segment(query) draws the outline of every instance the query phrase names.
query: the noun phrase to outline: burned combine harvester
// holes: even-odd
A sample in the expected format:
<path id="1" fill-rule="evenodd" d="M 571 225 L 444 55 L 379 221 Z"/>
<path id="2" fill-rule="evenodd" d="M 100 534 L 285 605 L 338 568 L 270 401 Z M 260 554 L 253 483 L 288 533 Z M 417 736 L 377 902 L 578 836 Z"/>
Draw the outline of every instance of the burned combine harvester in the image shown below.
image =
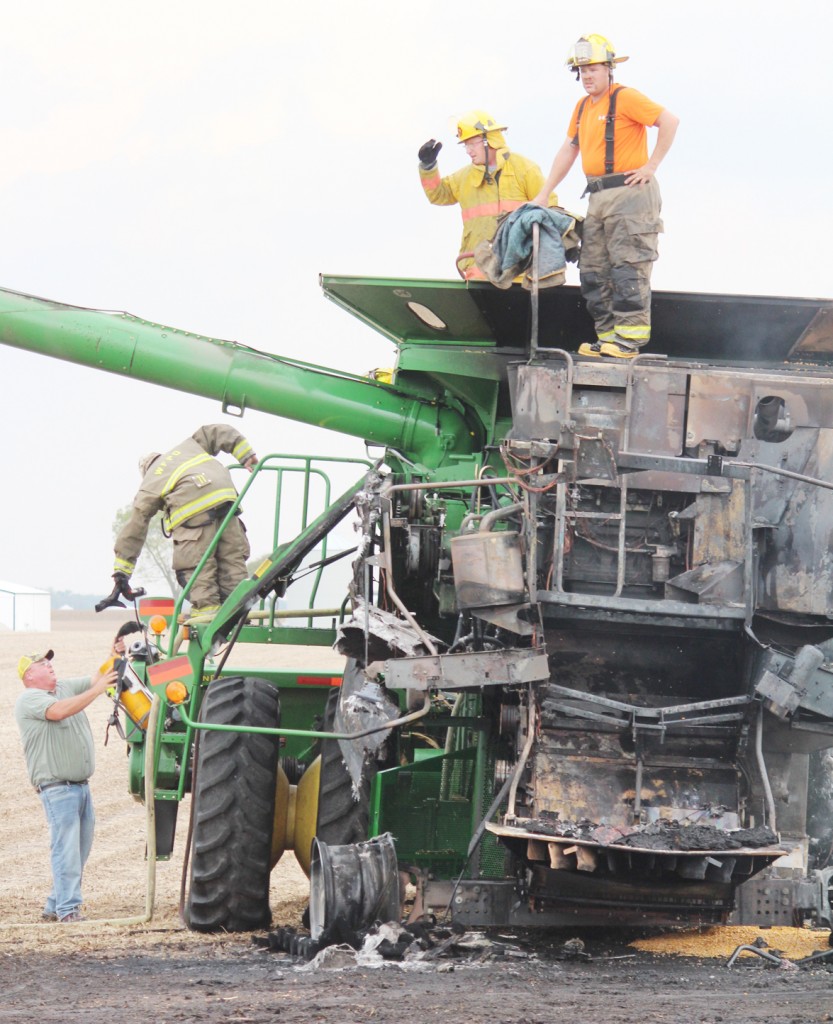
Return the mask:
<path id="1" fill-rule="evenodd" d="M 414 913 L 446 911 L 469 925 L 663 924 L 684 922 L 829 923 L 833 810 L 827 748 L 833 746 L 833 370 L 833 303 L 814 300 L 655 293 L 652 349 L 629 362 L 579 358 L 573 353 L 592 331 L 576 288 L 551 289 L 536 296 L 476 284 L 323 278 L 324 294 L 398 344 L 393 373 L 360 378 L 138 321 L 2 292 L 0 341 L 215 398 L 227 408 L 256 408 L 342 431 L 379 446 L 381 458 L 350 490 L 276 550 L 231 596 L 211 625 L 191 627 L 186 655 L 164 644 L 133 669 L 162 701 L 153 779 L 161 853 L 171 850 L 176 801 L 194 787 L 189 920 L 194 928 L 252 928 L 268 922 L 268 870 L 291 847 L 311 876 L 310 920 L 314 938 L 328 934 L 339 920 L 359 928 L 373 917 L 400 914 L 400 875 L 415 883 Z M 275 602 L 328 531 L 355 510 L 359 539 L 337 624 L 307 629 L 309 643 L 335 642 L 349 660 L 341 685 L 318 691 L 279 669 L 234 676 L 212 661 L 218 642 L 304 643 L 304 629 L 277 629 Z M 141 797 L 145 736 L 133 731 L 131 790 Z M 236 791 L 223 765 L 233 756 L 260 769 Z M 254 794 L 266 809 L 257 822 L 223 809 Z M 184 687 L 177 704 L 165 688 L 174 676 Z"/>

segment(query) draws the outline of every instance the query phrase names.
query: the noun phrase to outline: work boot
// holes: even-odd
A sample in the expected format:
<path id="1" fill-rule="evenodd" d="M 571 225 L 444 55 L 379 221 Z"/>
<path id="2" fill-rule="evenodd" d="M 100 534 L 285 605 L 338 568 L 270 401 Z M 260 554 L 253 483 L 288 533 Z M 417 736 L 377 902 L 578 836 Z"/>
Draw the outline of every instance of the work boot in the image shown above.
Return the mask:
<path id="1" fill-rule="evenodd" d="M 59 923 L 73 923 L 86 921 L 86 918 L 77 910 L 69 913 L 59 919 Z"/>
<path id="2" fill-rule="evenodd" d="M 211 622 L 219 611 L 220 605 L 216 605 L 197 608 L 192 608 L 184 620 L 184 624 L 189 625 L 206 624 Z"/>
<path id="3" fill-rule="evenodd" d="M 43 911 L 40 919 L 44 922 L 53 923 L 58 921 L 58 917 L 55 912 Z"/>
<path id="4" fill-rule="evenodd" d="M 578 350 L 578 355 L 600 358 L 605 356 L 623 359 L 629 359 L 634 357 L 639 354 L 639 350 L 630 347 L 620 342 L 614 341 L 597 341 L 592 343 L 585 343 L 581 344 Z"/>

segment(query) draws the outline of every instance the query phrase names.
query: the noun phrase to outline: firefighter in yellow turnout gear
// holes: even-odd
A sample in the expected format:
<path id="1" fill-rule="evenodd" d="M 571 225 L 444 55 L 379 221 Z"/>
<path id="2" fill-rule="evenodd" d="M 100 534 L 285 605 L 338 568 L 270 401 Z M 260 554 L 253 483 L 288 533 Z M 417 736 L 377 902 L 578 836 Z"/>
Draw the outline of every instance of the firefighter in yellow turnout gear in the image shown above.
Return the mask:
<path id="1" fill-rule="evenodd" d="M 258 460 L 249 443 L 234 427 L 223 424 L 205 425 L 166 453 L 151 453 L 140 460 L 141 486 L 134 499 L 132 513 L 115 541 L 114 580 L 126 587 L 145 542 L 150 521 L 159 510 L 163 511 L 163 529 L 171 535 L 173 543 L 173 567 L 180 585 L 185 585 L 213 539 L 237 494 L 228 469 L 214 457 L 221 451 L 230 454 L 251 472 Z M 214 552 L 190 590 L 191 618 L 208 619 L 247 575 L 246 561 L 251 553 L 243 522 L 237 516 L 228 524 Z"/>
<path id="2" fill-rule="evenodd" d="M 476 279 L 485 280 L 485 275 L 475 263 L 474 250 L 478 243 L 491 240 L 496 233 L 499 217 L 519 208 L 538 194 L 544 183 L 543 173 L 536 163 L 508 149 L 503 134 L 506 129 L 485 112 L 477 110 L 461 116 L 457 124 L 458 142 L 465 147 L 470 164 L 445 177 L 440 176 L 437 159 L 443 144 L 431 138 L 418 151 L 420 180 L 427 199 L 434 205 L 460 205 L 463 222 L 461 249 L 457 261 L 458 270 L 466 280 Z M 557 197 L 553 194 L 546 205 L 557 206 Z"/>

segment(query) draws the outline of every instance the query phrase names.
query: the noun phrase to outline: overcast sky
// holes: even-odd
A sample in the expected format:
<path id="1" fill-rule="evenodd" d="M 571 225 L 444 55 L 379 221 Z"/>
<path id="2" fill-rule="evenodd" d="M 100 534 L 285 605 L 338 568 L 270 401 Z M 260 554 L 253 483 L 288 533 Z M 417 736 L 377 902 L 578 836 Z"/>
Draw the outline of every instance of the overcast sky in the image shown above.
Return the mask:
<path id="1" fill-rule="evenodd" d="M 310 0 L 291 6 L 263 0 L 150 0 L 134 5 L 103 0 L 33 0 L 6 9 L 0 41 L 3 142 L 0 164 L 0 287 L 76 304 L 128 312 L 158 322 L 359 373 L 392 362 L 392 344 L 322 298 L 319 273 L 423 278 L 452 277 L 461 227 L 459 209 L 430 207 L 418 184 L 416 151 L 432 135 L 444 142 L 439 168 L 446 174 L 465 163 L 450 126 L 458 113 L 480 106 L 509 126 L 508 145 L 548 168 L 581 90 L 563 63 L 573 39 L 590 31 L 605 34 L 630 61 L 617 69 L 617 81 L 636 87 L 681 117 L 677 140 L 659 172 L 666 228 L 653 281 L 656 289 L 833 297 L 829 252 L 833 229 L 829 45 L 833 16 L 825 5 L 699 0 L 575 3 L 424 0 L 420 3 Z M 224 419 L 218 404 L 1 346 L 1 417 L 7 462 L 0 536 L 0 580 L 104 595 L 111 587 L 113 513 L 136 493 L 138 455 L 171 447 L 199 425 Z M 240 424 L 259 454 L 284 451 L 363 456 L 361 442 L 249 412 Z M 558 191 L 562 206 L 584 212 L 579 164 Z"/>

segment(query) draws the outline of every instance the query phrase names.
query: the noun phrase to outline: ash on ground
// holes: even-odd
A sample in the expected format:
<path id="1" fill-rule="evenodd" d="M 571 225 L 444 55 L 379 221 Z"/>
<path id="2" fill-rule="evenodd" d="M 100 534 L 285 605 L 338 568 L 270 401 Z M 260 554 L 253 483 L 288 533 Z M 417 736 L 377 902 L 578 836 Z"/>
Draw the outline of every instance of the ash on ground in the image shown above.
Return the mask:
<path id="1" fill-rule="evenodd" d="M 395 965 L 407 970 L 436 970 L 442 972 L 461 967 L 476 967 L 495 962 L 546 961 L 580 961 L 620 959 L 609 951 L 591 954 L 580 937 L 560 938 L 554 942 L 537 933 L 533 938 L 526 938 L 522 932 L 502 933 L 468 929 L 456 923 L 446 927 L 427 917 L 416 922 L 401 924 L 396 922 L 378 923 L 363 932 L 355 932 L 340 921 L 323 941 L 315 941 L 307 933 L 288 927 L 280 928 L 263 937 L 254 935 L 252 943 L 276 953 L 287 954 L 297 960 L 299 970 L 341 970 L 353 967 L 375 967 Z"/>

